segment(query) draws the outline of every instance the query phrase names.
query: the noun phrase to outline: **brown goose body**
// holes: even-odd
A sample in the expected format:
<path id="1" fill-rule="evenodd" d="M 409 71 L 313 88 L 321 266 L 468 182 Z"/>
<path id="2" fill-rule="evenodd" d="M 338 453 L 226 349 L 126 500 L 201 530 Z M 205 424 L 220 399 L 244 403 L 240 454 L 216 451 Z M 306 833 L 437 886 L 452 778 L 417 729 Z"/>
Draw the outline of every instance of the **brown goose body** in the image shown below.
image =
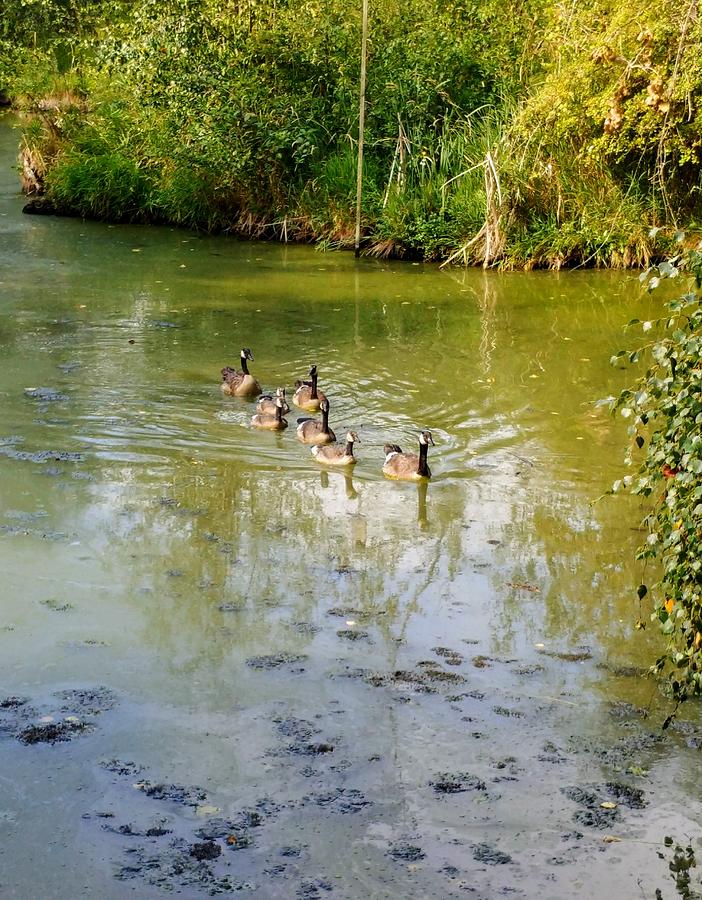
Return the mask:
<path id="1" fill-rule="evenodd" d="M 293 398 L 293 403 L 300 408 L 310 411 L 316 411 L 320 409 L 322 400 L 326 399 L 324 393 L 318 390 L 317 385 L 318 374 L 316 364 L 310 368 L 310 382 L 301 382 L 299 381 L 295 383 L 296 389 Z"/>
<path id="2" fill-rule="evenodd" d="M 259 395 L 262 391 L 260 384 L 248 371 L 247 360 L 253 361 L 253 356 L 250 349 L 244 348 L 241 352 L 241 359 L 242 371 L 240 372 L 228 366 L 221 369 L 222 379 L 221 389 L 223 394 L 242 397 L 254 397 Z"/>
<path id="3" fill-rule="evenodd" d="M 290 412 L 290 408 L 286 401 L 285 392 L 285 388 L 278 388 L 275 396 L 267 395 L 261 396 L 258 400 L 256 409 L 257 413 L 264 414 L 275 415 L 277 406 L 276 400 L 279 395 L 283 400 L 282 413 L 285 415 Z"/>
<path id="4" fill-rule="evenodd" d="M 258 413 L 253 416 L 251 420 L 251 425 L 256 428 L 268 430 L 279 431 L 283 430 L 289 426 L 283 415 L 283 399 L 279 394 L 276 399 L 276 410 L 274 414 L 262 413 Z"/>
<path id="5" fill-rule="evenodd" d="M 348 432 L 346 436 L 346 444 L 327 444 L 319 446 L 313 446 L 310 450 L 317 461 L 326 465 L 343 467 L 353 465 L 357 462 L 353 454 L 353 445 L 360 440 L 355 432 Z"/>
<path id="6" fill-rule="evenodd" d="M 323 398 L 320 405 L 322 413 L 322 421 L 310 419 L 301 422 L 298 426 L 297 431 L 297 437 L 303 443 L 307 444 L 320 445 L 332 443 L 336 440 L 335 434 L 329 427 L 328 421 L 329 415 L 329 403 L 327 399 Z"/>
<path id="7" fill-rule="evenodd" d="M 419 454 L 403 452 L 398 445 L 386 444 L 384 448 L 386 456 L 382 471 L 387 477 L 398 480 L 419 481 L 431 478 L 431 472 L 427 464 L 427 453 L 429 444 L 434 445 L 433 438 L 429 432 L 422 432 L 419 437 L 420 449 Z"/>

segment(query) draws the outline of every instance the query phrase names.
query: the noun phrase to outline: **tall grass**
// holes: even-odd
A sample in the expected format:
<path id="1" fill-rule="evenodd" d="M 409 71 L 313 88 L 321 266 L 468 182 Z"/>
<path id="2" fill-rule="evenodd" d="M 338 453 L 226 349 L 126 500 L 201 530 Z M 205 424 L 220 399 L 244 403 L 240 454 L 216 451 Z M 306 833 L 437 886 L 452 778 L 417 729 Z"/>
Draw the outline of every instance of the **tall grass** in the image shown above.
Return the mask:
<path id="1" fill-rule="evenodd" d="M 64 72 L 54 51 L 72 37 L 65 34 L 48 48 L 28 49 L 25 63 L 12 57 L 14 88 L 37 117 L 24 136 L 28 189 L 43 189 L 65 211 L 118 221 L 169 222 L 187 227 L 269 239 L 317 241 L 323 247 L 349 247 L 353 241 L 356 191 L 358 10 L 353 0 L 340 0 L 345 17 L 314 0 L 301 0 L 301 6 L 255 4 L 254 18 L 213 0 L 181 0 L 161 6 L 147 0 L 122 5 L 118 25 L 105 22 L 85 42 L 75 41 L 72 67 Z M 609 99 L 596 96 L 586 114 L 572 108 L 574 101 L 552 73 L 535 80 L 540 64 L 527 55 L 535 41 L 530 14 L 543 8 L 543 0 L 523 0 L 518 18 L 507 24 L 496 0 L 479 3 L 485 33 L 471 27 L 476 6 L 408 0 L 404 13 L 418 28 L 412 39 L 390 0 L 378 0 L 373 12 L 363 205 L 363 252 L 379 256 L 413 257 L 466 265 L 539 267 L 644 265 L 661 249 L 648 231 L 671 213 L 646 177 L 610 160 L 595 139 L 599 106 Z M 590 60 L 587 75 L 600 90 L 603 69 Z M 694 215 L 698 194 L 688 191 L 686 214 Z M 93 24 L 101 17 L 92 4 L 86 15 Z M 557 51 L 546 46 L 550 65 L 557 66 Z M 7 0 L 20 13 L 22 0 Z"/>

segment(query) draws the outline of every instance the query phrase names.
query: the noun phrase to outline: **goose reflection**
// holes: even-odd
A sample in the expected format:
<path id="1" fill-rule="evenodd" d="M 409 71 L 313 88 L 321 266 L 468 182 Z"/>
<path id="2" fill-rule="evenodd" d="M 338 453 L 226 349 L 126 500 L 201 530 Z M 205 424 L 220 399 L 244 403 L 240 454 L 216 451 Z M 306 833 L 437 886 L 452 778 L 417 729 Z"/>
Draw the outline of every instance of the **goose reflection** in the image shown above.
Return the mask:
<path id="1" fill-rule="evenodd" d="M 358 499 L 358 493 L 355 488 L 352 474 L 347 471 L 342 471 L 334 474 L 343 477 L 345 484 L 346 497 L 349 499 Z M 324 489 L 328 489 L 330 485 L 330 473 L 327 469 L 320 472 L 320 486 Z"/>
<path id="2" fill-rule="evenodd" d="M 427 501 L 428 481 L 422 481 L 417 483 L 417 519 L 419 527 L 423 530 L 427 529 L 429 527 L 429 523 L 427 515 Z"/>

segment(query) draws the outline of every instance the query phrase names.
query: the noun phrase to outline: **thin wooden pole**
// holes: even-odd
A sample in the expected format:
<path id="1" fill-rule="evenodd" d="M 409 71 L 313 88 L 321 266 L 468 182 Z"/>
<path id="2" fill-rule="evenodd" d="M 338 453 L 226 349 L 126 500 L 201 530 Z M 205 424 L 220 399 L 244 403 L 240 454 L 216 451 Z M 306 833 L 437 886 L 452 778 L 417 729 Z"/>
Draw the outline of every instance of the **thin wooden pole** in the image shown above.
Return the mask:
<path id="1" fill-rule="evenodd" d="M 357 166 L 357 193 L 356 216 L 355 247 L 355 258 L 360 257 L 361 217 L 362 195 L 363 161 L 365 114 L 366 68 L 368 20 L 368 0 L 363 0 L 362 19 L 361 72 L 360 76 L 359 109 L 358 161 Z"/>

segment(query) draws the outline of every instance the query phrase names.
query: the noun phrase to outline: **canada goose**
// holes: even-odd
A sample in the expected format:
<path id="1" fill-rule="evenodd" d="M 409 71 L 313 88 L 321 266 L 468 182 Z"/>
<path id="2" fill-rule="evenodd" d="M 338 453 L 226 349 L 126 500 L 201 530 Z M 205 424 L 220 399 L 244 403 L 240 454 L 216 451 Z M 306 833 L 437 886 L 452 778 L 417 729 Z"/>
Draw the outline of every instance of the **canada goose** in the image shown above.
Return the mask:
<path id="1" fill-rule="evenodd" d="M 276 396 L 276 409 L 275 414 L 259 413 L 254 415 L 251 420 L 251 425 L 256 428 L 279 431 L 288 427 L 288 423 L 283 416 L 283 411 L 284 401 L 281 395 Z"/>
<path id="2" fill-rule="evenodd" d="M 269 394 L 259 397 L 257 405 L 257 412 L 263 414 L 268 414 L 275 415 L 277 407 L 276 399 L 278 396 L 282 397 L 283 403 L 282 410 L 282 414 L 285 415 L 291 411 L 286 401 L 286 393 L 285 388 L 277 388 L 275 397 Z"/>
<path id="3" fill-rule="evenodd" d="M 239 372 L 232 368 L 227 366 L 222 369 L 222 382 L 221 389 L 224 394 L 245 397 L 251 397 L 259 395 L 262 391 L 260 384 L 248 371 L 247 360 L 254 360 L 252 352 L 249 348 L 243 348 L 240 355 L 242 370 L 243 371 Z"/>
<path id="4" fill-rule="evenodd" d="M 404 453 L 398 445 L 392 444 L 385 444 L 384 449 L 386 456 L 382 471 L 386 476 L 396 479 L 417 481 L 430 478 L 431 474 L 427 464 L 427 455 L 429 443 L 434 447 L 434 442 L 430 432 L 425 431 L 419 435 L 419 455 L 412 453 Z"/>
<path id="5" fill-rule="evenodd" d="M 318 461 L 327 465 L 338 466 L 349 466 L 355 464 L 356 460 L 353 454 L 353 448 L 354 442 L 360 442 L 360 439 L 355 432 L 350 431 L 346 435 L 346 444 L 329 444 L 318 446 L 313 446 L 310 451 Z"/>
<path id="6" fill-rule="evenodd" d="M 308 419 L 302 420 L 298 426 L 297 431 L 297 436 L 300 441 L 307 444 L 313 444 L 318 445 L 327 444 L 335 441 L 336 437 L 334 433 L 329 427 L 328 423 L 329 413 L 329 401 L 325 398 L 320 402 L 320 407 L 322 414 L 322 420 Z"/>
<path id="7" fill-rule="evenodd" d="M 309 372 L 311 381 L 307 382 L 301 381 L 296 381 L 295 384 L 296 389 L 293 398 L 293 403 L 299 407 L 311 411 L 317 411 L 320 407 L 321 401 L 325 399 L 325 395 L 317 389 L 317 378 L 318 380 L 317 365 L 312 365 Z"/>

